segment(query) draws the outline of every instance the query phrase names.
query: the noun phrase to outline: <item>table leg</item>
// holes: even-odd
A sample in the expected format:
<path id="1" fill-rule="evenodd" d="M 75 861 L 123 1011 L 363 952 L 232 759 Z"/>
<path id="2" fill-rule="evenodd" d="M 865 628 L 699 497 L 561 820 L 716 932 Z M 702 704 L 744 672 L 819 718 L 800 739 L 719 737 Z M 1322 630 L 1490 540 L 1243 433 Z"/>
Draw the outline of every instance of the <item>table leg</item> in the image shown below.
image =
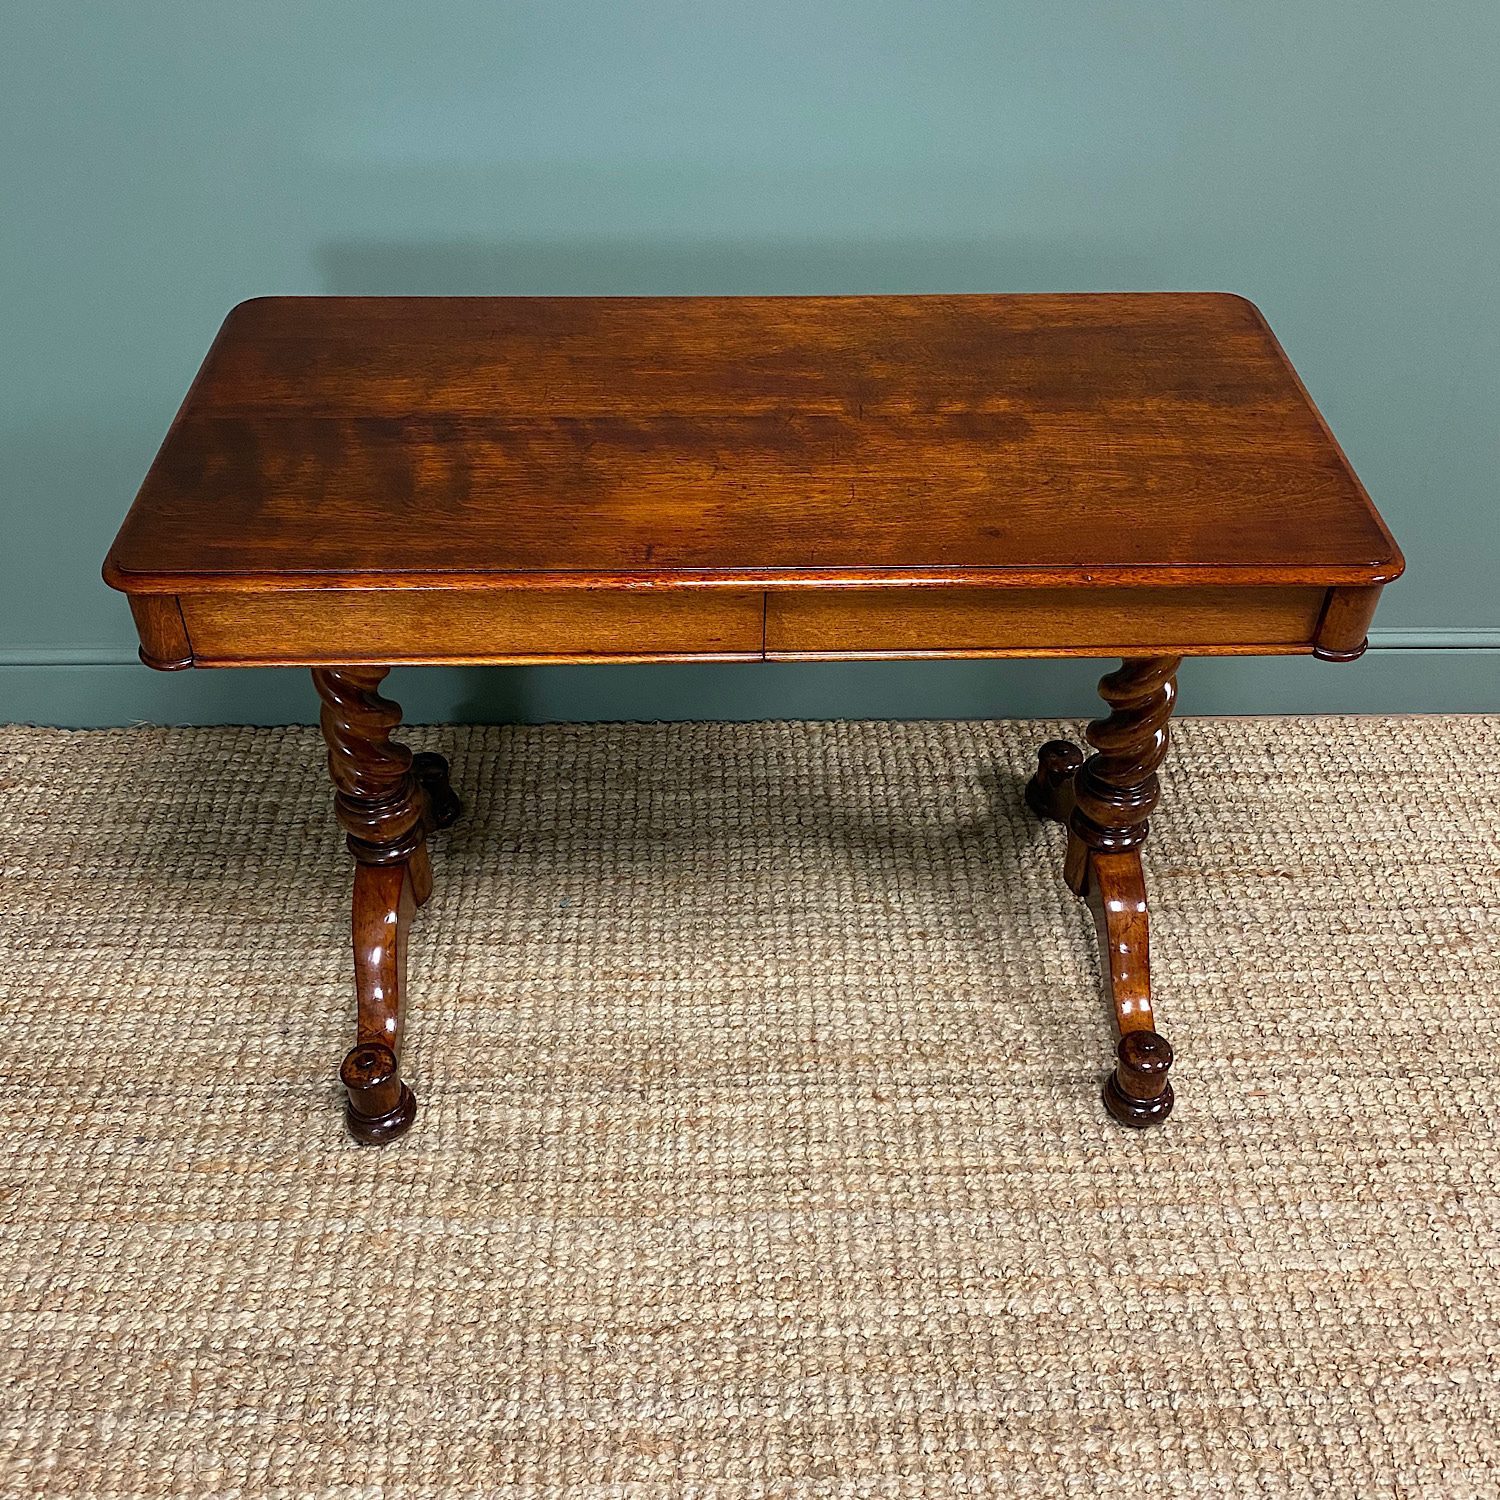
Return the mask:
<path id="1" fill-rule="evenodd" d="M 1169 1044 L 1154 1028 L 1149 967 L 1149 913 L 1141 857 L 1150 815 L 1160 798 L 1157 770 L 1166 753 L 1180 657 L 1132 659 L 1101 679 L 1098 689 L 1112 712 L 1088 725 L 1085 737 L 1095 753 L 1087 758 L 1072 743 L 1054 740 L 1040 747 L 1038 771 L 1026 787 L 1027 801 L 1040 816 L 1065 823 L 1069 831 L 1063 878 L 1074 892 L 1089 903 L 1098 929 L 1102 973 L 1118 1027 L 1117 1065 L 1104 1085 L 1104 1102 L 1110 1114 L 1123 1124 L 1141 1128 L 1167 1118 L 1174 1102 L 1168 1074 L 1173 1055 Z"/>
<path id="2" fill-rule="evenodd" d="M 335 810 L 356 862 L 352 919 L 357 1017 L 356 1044 L 342 1064 L 341 1077 L 347 1091 L 346 1122 L 351 1135 L 364 1144 L 382 1144 L 406 1132 L 415 1117 L 416 1100 L 398 1072 L 406 997 L 405 974 L 408 936 L 415 909 L 431 896 L 432 878 L 425 835 L 454 821 L 462 808 L 450 787 L 447 762 L 438 754 L 417 754 L 389 737 L 401 721 L 400 707 L 376 691 L 390 669 L 384 665 L 312 669 L 313 682 L 322 701 L 321 722 L 335 794 Z"/>

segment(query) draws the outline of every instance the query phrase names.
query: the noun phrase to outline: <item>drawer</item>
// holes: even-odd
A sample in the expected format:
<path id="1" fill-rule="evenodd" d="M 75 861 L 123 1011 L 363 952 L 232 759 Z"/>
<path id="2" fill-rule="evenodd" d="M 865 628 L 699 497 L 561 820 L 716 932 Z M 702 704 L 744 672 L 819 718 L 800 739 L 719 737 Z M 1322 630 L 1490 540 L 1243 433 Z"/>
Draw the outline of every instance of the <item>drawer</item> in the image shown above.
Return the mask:
<path id="1" fill-rule="evenodd" d="M 938 589 L 859 588 L 816 592 L 778 591 L 767 595 L 765 653 L 779 657 L 943 655 L 1037 656 L 1067 654 L 1081 655 L 1283 653 L 1311 650 L 1327 591 L 1317 587 Z"/>
<path id="2" fill-rule="evenodd" d="M 194 661 L 197 665 L 506 662 L 760 657 L 763 637 L 763 594 L 757 590 L 571 590 L 331 589 L 183 594 L 179 601 Z"/>

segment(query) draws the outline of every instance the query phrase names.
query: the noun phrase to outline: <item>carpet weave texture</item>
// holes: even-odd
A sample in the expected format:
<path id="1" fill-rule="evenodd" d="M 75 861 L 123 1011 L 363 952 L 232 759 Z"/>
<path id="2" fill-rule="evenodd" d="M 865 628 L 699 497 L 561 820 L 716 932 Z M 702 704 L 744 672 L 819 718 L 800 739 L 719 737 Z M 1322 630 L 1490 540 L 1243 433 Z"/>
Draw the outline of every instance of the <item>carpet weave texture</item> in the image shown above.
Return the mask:
<path id="1" fill-rule="evenodd" d="M 1500 1496 L 1500 718 L 1183 720 L 1147 852 L 1160 1026 L 1176 1048 L 1177 1113 L 1160 1131 L 1124 1132 L 1097 1102 L 1112 1043 L 1086 911 L 1061 887 L 1062 831 L 1035 822 L 1019 797 L 1039 742 L 1075 725 L 1028 722 L 412 728 L 403 738 L 449 755 L 467 815 L 433 843 L 437 891 L 416 924 L 407 1069 L 421 1105 L 414 1132 L 380 1152 L 344 1140 L 336 1069 L 352 1039 L 347 856 L 333 821 L 316 730 L 0 730 L 0 1383 L 0 1495 L 133 1496 L 779 1497 Z"/>

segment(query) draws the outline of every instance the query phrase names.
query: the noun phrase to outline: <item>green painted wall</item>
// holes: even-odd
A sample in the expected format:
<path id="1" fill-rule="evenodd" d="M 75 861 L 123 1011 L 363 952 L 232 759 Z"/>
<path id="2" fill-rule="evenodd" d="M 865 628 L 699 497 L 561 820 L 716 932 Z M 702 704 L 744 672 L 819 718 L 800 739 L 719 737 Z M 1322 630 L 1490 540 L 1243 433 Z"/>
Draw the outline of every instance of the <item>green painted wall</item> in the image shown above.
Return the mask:
<path id="1" fill-rule="evenodd" d="M 1500 108 L 1500 7 L 1491 0 L 1324 0 L 923 3 L 406 3 L 336 0 L 8 0 L 0 9 L 0 717 L 70 722 L 304 717 L 310 696 L 298 673 L 152 675 L 135 666 L 126 606 L 97 581 L 103 551 L 221 317 L 241 297 L 270 292 L 809 292 L 1154 288 L 1235 288 L 1263 306 L 1407 551 L 1409 576 L 1387 594 L 1375 650 L 1347 669 L 1296 660 L 1196 668 L 1185 683 L 1185 710 L 1500 708 L 1500 616 L 1491 582 L 1500 553 Z M 1028 713 L 1085 706 L 1090 666 L 928 664 L 405 673 L 414 715 L 501 717 Z"/>

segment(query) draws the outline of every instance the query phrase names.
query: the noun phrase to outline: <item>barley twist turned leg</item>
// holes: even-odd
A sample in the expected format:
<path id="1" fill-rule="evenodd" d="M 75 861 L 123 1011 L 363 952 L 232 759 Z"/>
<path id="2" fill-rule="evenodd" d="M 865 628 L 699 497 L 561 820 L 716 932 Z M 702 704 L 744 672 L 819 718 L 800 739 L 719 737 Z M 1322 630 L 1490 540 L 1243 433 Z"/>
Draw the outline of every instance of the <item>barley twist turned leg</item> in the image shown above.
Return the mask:
<path id="1" fill-rule="evenodd" d="M 1042 816 L 1066 823 L 1069 831 L 1064 873 L 1069 888 L 1089 902 L 1098 928 L 1102 970 L 1120 1034 L 1116 1067 L 1105 1083 L 1104 1102 L 1112 1117 L 1129 1126 L 1145 1126 L 1167 1118 L 1174 1102 L 1168 1072 L 1173 1056 L 1168 1042 L 1154 1030 L 1149 969 L 1149 914 L 1140 852 L 1160 793 L 1157 771 L 1166 753 L 1180 657 L 1132 659 L 1102 679 L 1098 689 L 1112 712 L 1088 725 L 1085 736 L 1094 753 L 1085 760 L 1077 747 L 1062 741 L 1048 742 L 1039 753 L 1039 769 L 1027 787 L 1027 802 Z"/>
<path id="2" fill-rule="evenodd" d="M 400 706 L 377 693 L 389 667 L 314 668 L 313 681 L 322 701 L 321 722 L 335 794 L 335 810 L 356 862 L 352 920 L 357 1011 L 356 1044 L 345 1059 L 340 1074 L 347 1091 L 346 1122 L 352 1137 L 364 1144 L 382 1144 L 406 1132 L 415 1117 L 416 1099 L 398 1072 L 405 1008 L 406 947 L 414 910 L 431 896 L 432 879 L 425 835 L 453 822 L 461 808 L 449 785 L 447 762 L 433 753 L 414 756 L 408 747 L 390 738 L 401 721 Z"/>

